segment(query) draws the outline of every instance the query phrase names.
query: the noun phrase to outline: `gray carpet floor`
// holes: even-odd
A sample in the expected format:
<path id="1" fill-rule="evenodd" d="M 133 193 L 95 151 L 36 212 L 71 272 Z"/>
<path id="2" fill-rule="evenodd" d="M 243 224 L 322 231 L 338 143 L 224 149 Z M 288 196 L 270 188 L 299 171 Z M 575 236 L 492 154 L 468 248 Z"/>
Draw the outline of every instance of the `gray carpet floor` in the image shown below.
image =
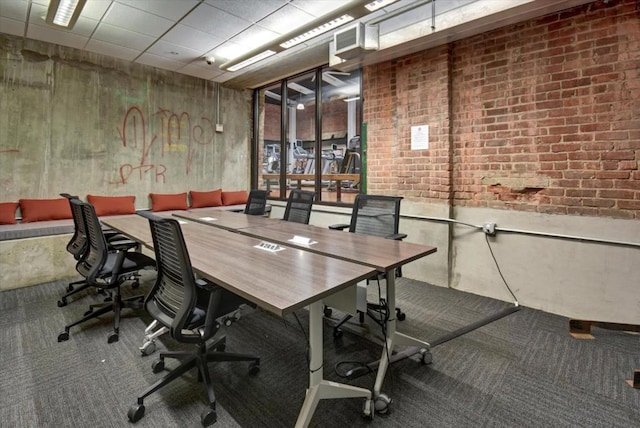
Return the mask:
<path id="1" fill-rule="evenodd" d="M 640 427 L 640 391 L 625 383 L 640 366 L 640 335 L 594 328 L 595 340 L 576 340 L 568 334 L 568 319 L 523 307 L 521 311 L 432 349 L 433 364 L 424 366 L 414 357 L 392 365 L 382 390 L 393 399 L 389 413 L 370 420 L 362 418 L 363 399 L 321 400 L 312 421 L 312 427 Z M 144 312 L 129 310 L 123 318 L 119 343 L 108 344 L 106 338 L 111 329 L 111 314 L 72 329 L 69 341 L 58 343 L 56 338 L 64 325 L 82 316 L 89 303 L 102 299 L 90 291 L 61 309 L 55 304 L 67 283 L 55 282 L 22 289 L 0 292 L 0 427 L 130 427 L 126 414 L 138 394 L 161 375 L 152 373 L 153 356 L 142 357 L 139 349 L 145 326 L 151 320 Z M 246 363 L 222 363 L 209 365 L 215 382 L 219 427 L 294 427 L 308 381 L 306 369 L 306 338 L 293 315 L 283 320 L 259 309 L 248 311 L 227 330 L 227 351 L 257 353 L 261 358 L 261 373 L 249 377 Z M 398 325 L 399 330 L 428 342 L 507 307 L 508 303 L 434 286 L 414 280 L 398 280 L 398 304 L 407 313 L 407 319 Z M 206 394 L 193 371 L 145 400 L 146 415 L 135 427 L 200 427 L 200 412 L 206 408 Z M 378 358 L 382 348 L 354 333 L 359 326 L 348 327 L 340 340 L 333 341 L 330 319 L 325 326 L 325 378 L 372 389 L 375 377 L 372 373 L 347 382 L 338 375 L 351 366 L 343 362 L 367 362 Z M 180 349 L 167 335 L 158 340 L 159 349 Z M 306 330 L 307 311 L 296 313 Z M 142 293 L 149 287 L 153 277 L 144 277 Z M 167 360 L 167 369 L 175 366 L 175 360 Z"/>

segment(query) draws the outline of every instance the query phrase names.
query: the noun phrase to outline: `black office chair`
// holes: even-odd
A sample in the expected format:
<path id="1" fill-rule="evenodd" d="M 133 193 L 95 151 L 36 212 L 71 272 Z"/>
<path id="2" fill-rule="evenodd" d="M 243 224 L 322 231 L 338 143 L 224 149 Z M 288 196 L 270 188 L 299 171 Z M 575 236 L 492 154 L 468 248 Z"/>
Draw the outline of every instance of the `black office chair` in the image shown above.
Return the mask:
<path id="1" fill-rule="evenodd" d="M 408 235 L 398 233 L 401 197 L 369 195 L 359 194 L 355 198 L 350 224 L 340 224 L 328 226 L 334 230 L 343 230 L 348 228 L 349 232 L 383 237 L 387 239 L 400 240 L 404 239 Z M 384 304 L 366 302 L 366 314 L 378 324 L 383 327 L 387 316 Z M 347 313 L 334 327 L 333 338 L 339 338 L 342 334 L 340 327 L 353 316 Z M 400 322 L 407 317 L 400 308 L 396 308 L 396 317 Z M 376 274 L 374 277 L 367 279 L 367 284 L 372 280 L 386 279 L 386 274 Z M 364 312 L 358 310 L 360 323 L 364 322 Z M 399 266 L 396 270 L 396 278 L 403 275 Z M 325 315 L 330 316 L 331 310 L 325 307 Z"/>
<path id="2" fill-rule="evenodd" d="M 290 191 L 290 193 L 285 210 L 283 218 L 286 221 L 308 224 L 310 217 L 315 196 L 315 192 L 296 189 Z"/>
<path id="3" fill-rule="evenodd" d="M 82 208 L 71 203 L 71 199 L 79 199 L 78 196 L 74 196 L 67 193 L 61 193 L 60 195 L 66 198 L 69 202 L 70 207 L 74 224 L 74 234 L 67 244 L 66 249 L 74 258 L 77 261 L 81 260 L 86 254 L 88 249 L 86 232 L 82 215 Z M 84 279 L 71 282 L 67 285 L 66 293 L 57 302 L 58 307 L 63 307 L 67 305 L 67 298 L 77 293 L 93 286 Z M 102 228 L 103 232 L 108 242 L 117 240 L 120 246 L 125 245 L 125 240 L 131 248 L 139 249 L 139 245 L 114 231 Z M 138 284 L 137 280 L 132 287 L 136 288 Z"/>
<path id="4" fill-rule="evenodd" d="M 250 191 L 246 205 L 244 210 L 244 214 L 255 215 L 265 215 L 266 211 L 266 203 L 268 192 L 264 190 L 255 189 Z"/>
<path id="5" fill-rule="evenodd" d="M 108 243 L 103 233 L 93 205 L 73 198 L 71 202 L 75 209 L 80 208 L 83 222 L 86 232 L 88 248 L 86 254 L 77 262 L 76 269 L 85 278 L 87 283 L 99 288 L 113 291 L 112 301 L 100 304 L 91 305 L 83 318 L 66 326 L 63 332 L 58 335 L 58 342 L 68 340 L 70 328 L 111 311 L 115 312 L 114 319 L 114 330 L 108 337 L 108 343 L 116 342 L 119 338 L 120 313 L 123 308 L 141 308 L 144 297 L 143 295 L 135 296 L 123 299 L 121 293 L 121 285 L 135 273 L 143 269 L 150 269 L 155 267 L 154 259 L 135 251 L 128 251 L 132 248 L 129 241 L 121 245 L 116 242 Z M 108 251 L 111 247 L 115 251 Z"/>
<path id="6" fill-rule="evenodd" d="M 164 358 L 176 358 L 181 361 L 180 365 L 163 378 L 151 386 L 137 398 L 137 403 L 131 406 L 128 412 L 128 417 L 131 422 L 136 422 L 144 416 L 145 410 L 143 399 L 168 384 L 194 367 L 198 369 L 198 379 L 203 381 L 208 394 L 209 406 L 201 415 L 201 421 L 204 427 L 216 422 L 215 397 L 207 363 L 222 361 L 251 361 L 248 372 L 253 375 L 259 371 L 260 359 L 256 356 L 223 352 L 226 346 L 226 338 L 222 336 L 209 346 L 208 351 L 206 342 L 215 336 L 221 326 L 217 319 L 224 315 L 237 310 L 239 306 L 248 302 L 219 286 L 201 279 L 195 280 L 189 256 L 178 221 L 170 218 L 160 218 L 146 212 L 139 214 L 149 219 L 153 240 L 158 272 L 156 283 L 145 299 L 145 308 L 154 319 L 169 329 L 171 336 L 180 343 L 190 343 L 196 346 L 195 352 L 162 352 L 152 366 L 154 373 L 158 373 L 164 369 Z"/>

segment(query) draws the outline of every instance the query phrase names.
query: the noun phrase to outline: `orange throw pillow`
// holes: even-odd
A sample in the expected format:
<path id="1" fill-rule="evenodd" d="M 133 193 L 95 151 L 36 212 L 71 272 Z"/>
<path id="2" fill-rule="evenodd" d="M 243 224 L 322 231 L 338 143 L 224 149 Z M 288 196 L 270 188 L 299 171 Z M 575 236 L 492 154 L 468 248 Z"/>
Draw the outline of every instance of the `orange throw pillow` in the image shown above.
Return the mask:
<path id="1" fill-rule="evenodd" d="M 163 194 L 151 193 L 150 195 L 152 203 L 152 208 L 151 210 L 155 212 L 159 211 L 176 210 L 188 210 L 187 197 L 187 193 L 186 193 L 174 194 Z"/>
<path id="2" fill-rule="evenodd" d="M 21 223 L 51 220 L 66 219 L 73 218 L 68 200 L 65 198 L 57 198 L 55 199 L 20 199 L 19 201 L 22 217 Z"/>
<path id="3" fill-rule="evenodd" d="M 135 196 L 107 196 L 87 195 L 87 201 L 94 206 L 97 215 L 100 216 L 116 215 L 131 214 L 135 214 Z"/>
<path id="4" fill-rule="evenodd" d="M 246 204 L 248 197 L 248 191 L 222 191 L 222 201 L 224 206 L 235 205 Z"/>
<path id="5" fill-rule="evenodd" d="M 0 204 L 0 224 L 16 224 L 15 214 L 18 204 L 17 202 L 5 202 Z"/>
<path id="6" fill-rule="evenodd" d="M 212 191 L 190 191 L 191 204 L 191 208 L 211 207 L 223 206 L 222 199 L 222 189 L 217 189 Z"/>

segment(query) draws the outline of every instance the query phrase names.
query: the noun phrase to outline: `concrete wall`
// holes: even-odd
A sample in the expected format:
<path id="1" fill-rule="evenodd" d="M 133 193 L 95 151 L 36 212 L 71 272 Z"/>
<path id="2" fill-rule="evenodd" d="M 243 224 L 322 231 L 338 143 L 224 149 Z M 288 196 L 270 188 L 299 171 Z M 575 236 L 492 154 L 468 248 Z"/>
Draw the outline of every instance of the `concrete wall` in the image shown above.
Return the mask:
<path id="1" fill-rule="evenodd" d="M 63 191 L 84 197 L 88 194 L 109 195 L 136 195 L 136 208 L 148 208 L 148 193 L 173 193 L 220 188 L 232 190 L 249 188 L 251 119 L 250 91 L 240 91 L 217 86 L 212 82 L 74 49 L 0 34 L 0 187 L 0 201 L 15 201 L 21 198 L 53 198 Z M 215 123 L 224 124 L 224 133 L 215 133 Z"/>

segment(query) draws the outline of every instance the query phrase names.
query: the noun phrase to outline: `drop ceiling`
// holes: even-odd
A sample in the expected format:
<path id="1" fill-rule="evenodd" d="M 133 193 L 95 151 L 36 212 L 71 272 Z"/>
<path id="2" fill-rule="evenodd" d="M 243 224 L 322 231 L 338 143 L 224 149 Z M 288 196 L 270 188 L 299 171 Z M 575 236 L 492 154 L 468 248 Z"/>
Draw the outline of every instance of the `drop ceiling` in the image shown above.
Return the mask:
<path id="1" fill-rule="evenodd" d="M 48 25 L 43 21 L 50 0 L 0 0 L 0 32 L 89 51 L 221 83 L 238 88 L 254 88 L 329 62 L 329 46 L 334 30 L 238 71 L 231 72 L 220 69 L 220 65 L 287 35 L 295 35 L 295 29 L 316 21 L 347 3 L 368 3 L 360 0 L 88 0 L 74 28 L 65 31 Z M 345 70 L 389 59 L 510 24 L 593 1 L 588 0 L 428 0 L 400 0 L 356 21 L 379 27 L 380 49 L 339 64 L 336 68 Z M 207 64 L 205 57 L 215 57 L 214 64 Z"/>

